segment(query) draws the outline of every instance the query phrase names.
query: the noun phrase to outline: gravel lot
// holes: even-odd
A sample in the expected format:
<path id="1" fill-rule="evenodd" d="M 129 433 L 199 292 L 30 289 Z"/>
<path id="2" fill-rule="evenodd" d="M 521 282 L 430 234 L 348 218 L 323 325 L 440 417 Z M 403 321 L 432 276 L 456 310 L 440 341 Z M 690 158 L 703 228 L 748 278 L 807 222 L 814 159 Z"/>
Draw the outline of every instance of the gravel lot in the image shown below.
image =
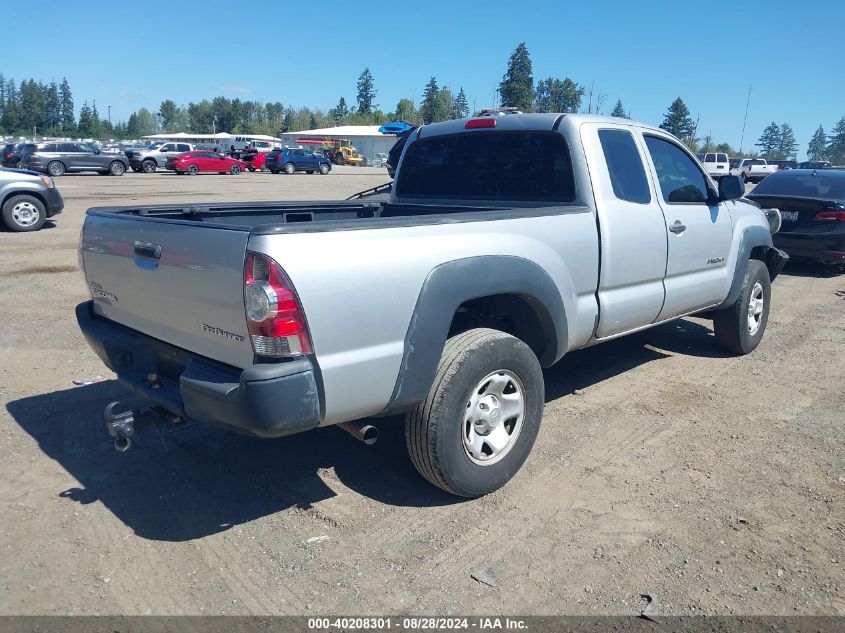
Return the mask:
<path id="1" fill-rule="evenodd" d="M 328 176 L 254 174 L 184 177 L 130 173 L 120 178 L 82 175 L 58 179 L 67 207 L 54 224 L 35 234 L 0 233 L 0 304 L 2 311 L 0 382 L 0 614 L 270 614 L 353 613 L 640 614 L 642 593 L 652 594 L 664 614 L 845 614 L 845 394 L 845 277 L 838 270 L 791 265 L 774 284 L 774 305 L 764 343 L 747 358 L 726 357 L 716 348 L 708 321 L 689 319 L 572 354 L 546 373 L 547 406 L 540 435 L 527 466 L 507 487 L 484 499 L 460 502 L 429 486 L 416 474 L 405 452 L 401 419 L 378 420 L 383 437 L 371 448 L 332 427 L 281 440 L 256 440 L 200 425 L 142 431 L 128 454 L 115 453 L 102 425 L 102 407 L 126 395 L 78 334 L 72 308 L 88 297 L 74 252 L 86 207 L 126 203 L 337 198 L 388 181 L 384 170 L 340 168 Z M 74 387 L 72 378 L 110 378 L 92 386 Z"/>

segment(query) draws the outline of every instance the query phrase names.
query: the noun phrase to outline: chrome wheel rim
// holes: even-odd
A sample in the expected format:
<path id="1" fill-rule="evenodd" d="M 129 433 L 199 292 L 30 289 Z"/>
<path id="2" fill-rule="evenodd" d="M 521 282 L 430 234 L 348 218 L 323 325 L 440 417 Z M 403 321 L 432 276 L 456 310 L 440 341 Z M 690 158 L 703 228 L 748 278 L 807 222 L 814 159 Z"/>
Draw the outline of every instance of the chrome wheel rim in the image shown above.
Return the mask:
<path id="1" fill-rule="evenodd" d="M 60 176 L 63 174 L 64 170 L 63 166 L 59 163 L 52 163 L 48 170 L 51 176 Z"/>
<path id="2" fill-rule="evenodd" d="M 190 165 L 187 170 L 189 174 L 197 174 L 198 172 L 198 168 L 194 165 Z"/>
<path id="3" fill-rule="evenodd" d="M 761 282 L 756 282 L 752 290 L 748 307 L 748 328 L 749 332 L 752 336 L 756 334 L 761 326 L 764 309 L 764 303 L 763 288 Z"/>
<path id="4" fill-rule="evenodd" d="M 111 171 L 112 175 L 121 175 L 124 173 L 125 169 L 122 164 L 123 163 L 117 163 L 117 162 L 112 164 Z"/>
<path id="5" fill-rule="evenodd" d="M 38 222 L 40 215 L 38 208 L 30 202 L 26 201 L 20 201 L 12 208 L 12 217 L 17 225 L 27 228 L 33 226 Z"/>
<path id="6" fill-rule="evenodd" d="M 473 463 L 484 466 L 495 464 L 500 461 L 511 451 L 522 429 L 525 415 L 525 390 L 521 380 L 513 372 L 506 370 L 497 370 L 484 377 L 468 396 L 462 427 L 463 446 L 467 456 Z"/>

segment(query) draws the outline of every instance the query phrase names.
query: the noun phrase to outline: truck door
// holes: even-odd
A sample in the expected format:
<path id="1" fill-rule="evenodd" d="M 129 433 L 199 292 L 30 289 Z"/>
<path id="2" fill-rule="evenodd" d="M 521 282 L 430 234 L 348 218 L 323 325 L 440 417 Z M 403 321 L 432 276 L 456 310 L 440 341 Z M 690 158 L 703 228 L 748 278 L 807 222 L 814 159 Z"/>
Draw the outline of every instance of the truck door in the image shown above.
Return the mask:
<path id="1" fill-rule="evenodd" d="M 666 223 L 668 253 L 665 280 L 665 302 L 658 318 L 662 320 L 711 306 L 723 300 L 728 283 L 728 271 L 726 265 L 732 242 L 732 221 L 726 203 L 711 202 L 711 188 L 697 161 L 676 140 L 646 131 L 643 136 L 648 152 L 652 176 Z"/>
<path id="2" fill-rule="evenodd" d="M 667 256 L 666 226 L 661 208 L 651 188 L 644 164 L 644 151 L 633 127 L 607 126 L 592 123 L 582 125 L 581 134 L 587 155 L 590 159 L 590 170 L 599 223 L 601 246 L 601 256 L 598 292 L 600 315 L 595 337 L 603 338 L 652 323 L 656 320 L 664 303 L 664 278 Z"/>

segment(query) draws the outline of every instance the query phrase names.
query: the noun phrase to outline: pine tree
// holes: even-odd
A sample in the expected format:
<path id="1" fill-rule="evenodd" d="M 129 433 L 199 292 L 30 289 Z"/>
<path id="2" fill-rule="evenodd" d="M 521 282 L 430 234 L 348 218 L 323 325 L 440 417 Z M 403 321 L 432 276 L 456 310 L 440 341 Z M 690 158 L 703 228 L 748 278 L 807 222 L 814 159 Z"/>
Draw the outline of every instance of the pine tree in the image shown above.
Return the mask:
<path id="1" fill-rule="evenodd" d="M 368 67 L 363 70 L 358 79 L 357 86 L 357 95 L 358 113 L 368 115 L 372 114 L 375 104 L 374 102 L 377 92 L 374 88 L 374 82 L 373 77 Z"/>
<path id="2" fill-rule="evenodd" d="M 499 86 L 499 92 L 502 106 L 509 107 L 514 107 L 527 112 L 531 111 L 534 100 L 533 73 L 532 64 L 528 50 L 524 42 L 518 45 L 510 57 L 507 69 Z"/>
<path id="3" fill-rule="evenodd" d="M 621 99 L 618 99 L 610 115 L 612 117 L 628 119 L 630 118 L 625 112 L 622 104 Z"/>
<path id="4" fill-rule="evenodd" d="M 6 81 L 3 73 L 0 73 L 0 122 L 2 122 L 3 115 L 3 111 L 5 106 L 6 100 Z"/>
<path id="5" fill-rule="evenodd" d="M 469 105 L 463 87 L 461 87 L 457 96 L 455 99 L 454 104 L 455 111 L 457 115 L 455 118 L 464 118 L 469 116 Z"/>
<path id="6" fill-rule="evenodd" d="M 78 134 L 83 137 L 89 137 L 92 133 L 92 111 L 86 100 L 80 110 L 78 126 Z"/>
<path id="7" fill-rule="evenodd" d="M 809 161 L 818 161 L 825 160 L 827 155 L 826 141 L 827 141 L 823 127 L 820 125 L 812 137 L 809 143 L 807 153 Z"/>
<path id="8" fill-rule="evenodd" d="M 400 121 L 404 121 L 413 124 L 421 123 L 418 112 L 413 101 L 411 99 L 403 98 L 396 104 L 395 118 Z"/>
<path id="9" fill-rule="evenodd" d="M 696 127 L 690 116 L 689 110 L 681 98 L 679 96 L 670 106 L 660 127 L 685 142 L 694 141 L 695 131 Z"/>
<path id="10" fill-rule="evenodd" d="M 61 123 L 61 106 L 58 86 L 54 79 L 47 89 L 45 99 L 45 123 L 47 128 L 54 134 L 59 131 Z"/>
<path id="11" fill-rule="evenodd" d="M 829 137 L 829 141 L 826 150 L 827 160 L 836 165 L 841 165 L 845 164 L 845 117 L 842 117 L 833 128 L 832 133 Z"/>
<path id="12" fill-rule="evenodd" d="M 778 155 L 777 159 L 780 160 L 795 158 L 798 150 L 798 144 L 795 138 L 794 132 L 790 125 L 784 122 L 781 126 L 781 134 L 780 143 L 778 149 Z"/>
<path id="13" fill-rule="evenodd" d="M 63 78 L 59 88 L 61 119 L 61 124 L 62 130 L 66 133 L 72 132 L 75 128 L 74 103 L 70 87 L 66 78 Z"/>
<path id="14" fill-rule="evenodd" d="M 760 148 L 761 154 L 764 159 L 775 159 L 780 148 L 782 135 L 780 126 L 772 121 L 764 130 L 758 141 L 755 145 Z"/>
<path id="15" fill-rule="evenodd" d="M 18 130 L 20 122 L 19 116 L 18 93 L 14 78 L 8 80 L 6 87 L 6 99 L 3 114 L 3 118 L 0 124 L 10 133 Z"/>
<path id="16" fill-rule="evenodd" d="M 336 125 L 342 125 L 344 121 L 349 115 L 349 109 L 346 103 L 345 98 L 341 96 L 336 107 L 330 110 L 330 114 Z"/>
<path id="17" fill-rule="evenodd" d="M 448 111 L 442 111 L 442 103 L 439 97 L 440 90 L 435 77 L 431 77 L 424 90 L 422 102 L 419 109 L 419 113 L 424 123 L 427 124 L 445 120 L 448 116 Z"/>

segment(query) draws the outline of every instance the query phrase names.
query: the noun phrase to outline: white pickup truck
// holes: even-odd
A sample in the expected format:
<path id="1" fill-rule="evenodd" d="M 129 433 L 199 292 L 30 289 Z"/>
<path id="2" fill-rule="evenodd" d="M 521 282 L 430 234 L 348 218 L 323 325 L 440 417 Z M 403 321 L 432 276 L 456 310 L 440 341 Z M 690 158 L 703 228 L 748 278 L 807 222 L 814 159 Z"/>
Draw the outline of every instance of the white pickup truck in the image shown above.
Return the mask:
<path id="1" fill-rule="evenodd" d="M 662 130 L 623 119 L 571 114 L 517 114 L 456 120 L 416 128 L 407 139 L 388 201 L 136 205 L 89 209 L 81 234 L 80 259 L 92 299 L 77 306 L 77 319 L 88 344 L 128 389 L 147 400 L 149 408 L 117 413 L 115 402 L 106 411 L 107 427 L 121 450 L 142 423 L 179 419 L 206 422 L 261 437 L 276 437 L 336 424 L 366 440 L 374 425 L 354 421 L 405 413 L 407 447 L 415 467 L 430 482 L 454 494 L 474 498 L 501 487 L 521 468 L 537 437 L 545 400 L 543 369 L 559 361 L 566 353 L 689 315 L 706 313 L 713 321 L 715 342 L 736 355 L 749 353 L 762 341 L 772 300 L 771 284 L 788 258 L 772 244 L 772 226 L 760 207 L 741 198 L 745 187 L 738 177 L 725 176 L 715 185 L 684 145 Z"/>
<path id="2" fill-rule="evenodd" d="M 730 170 L 731 174 L 741 177 L 744 182 L 759 182 L 768 176 L 776 173 L 779 169 L 777 165 L 769 165 L 765 159 L 740 159 L 736 166 Z"/>
<path id="3" fill-rule="evenodd" d="M 701 153 L 696 155 L 699 160 L 702 164 L 706 173 L 712 178 L 717 181 L 722 177 L 730 174 L 730 161 L 727 153 L 715 152 Z"/>

